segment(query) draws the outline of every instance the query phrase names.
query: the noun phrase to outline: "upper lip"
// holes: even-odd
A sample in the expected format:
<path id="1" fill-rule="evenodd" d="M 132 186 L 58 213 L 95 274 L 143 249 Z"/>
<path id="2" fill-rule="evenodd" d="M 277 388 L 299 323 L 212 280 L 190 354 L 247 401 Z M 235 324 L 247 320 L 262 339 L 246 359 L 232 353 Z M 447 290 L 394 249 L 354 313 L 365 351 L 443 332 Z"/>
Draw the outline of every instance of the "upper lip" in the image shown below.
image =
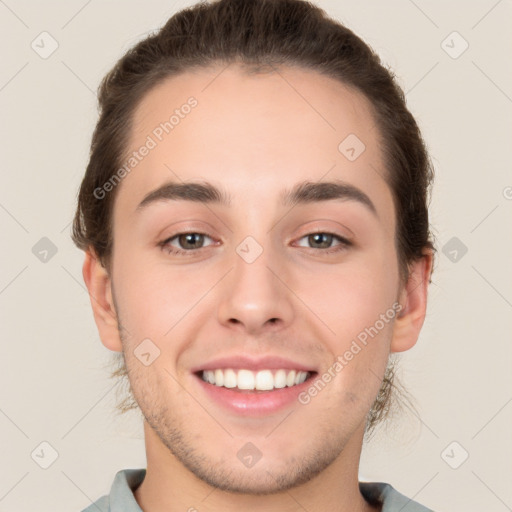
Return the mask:
<path id="1" fill-rule="evenodd" d="M 256 358 L 252 358 L 245 355 L 236 355 L 232 356 L 218 358 L 195 367 L 190 370 L 194 373 L 204 370 L 226 369 L 230 368 L 235 369 L 246 369 L 256 371 L 267 369 L 285 369 L 312 372 L 317 371 L 310 365 L 306 365 L 286 358 L 275 356 L 267 356 Z"/>

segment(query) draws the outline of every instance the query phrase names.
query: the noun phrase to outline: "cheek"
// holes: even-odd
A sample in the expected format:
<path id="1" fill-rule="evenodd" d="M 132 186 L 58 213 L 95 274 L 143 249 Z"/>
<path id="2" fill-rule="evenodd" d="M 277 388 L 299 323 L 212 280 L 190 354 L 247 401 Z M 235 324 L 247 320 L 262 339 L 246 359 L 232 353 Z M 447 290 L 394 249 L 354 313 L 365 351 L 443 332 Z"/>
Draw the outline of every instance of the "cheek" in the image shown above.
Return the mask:
<path id="1" fill-rule="evenodd" d="M 333 362 L 319 377 L 322 381 L 327 382 L 326 386 L 331 388 L 330 392 L 326 394 L 326 398 L 332 407 L 337 407 L 345 410 L 358 411 L 363 415 L 367 412 L 374 401 L 380 387 L 387 364 L 393 324 L 392 320 L 386 323 L 371 326 L 360 330 L 356 336 L 350 336 L 345 339 L 338 338 L 333 351 Z"/>
<path id="2" fill-rule="evenodd" d="M 329 329 L 335 336 L 342 349 L 343 343 L 354 338 L 366 328 L 371 327 L 380 319 L 380 314 L 387 314 L 393 318 L 393 311 L 389 311 L 395 302 L 398 279 L 396 266 L 388 262 L 392 255 L 388 259 L 375 251 L 374 255 L 370 253 L 355 257 L 351 260 L 337 266 L 308 268 L 296 273 L 293 288 L 304 303 Z"/>
<path id="3" fill-rule="evenodd" d="M 151 261 L 149 258 L 133 253 L 114 258 L 113 263 L 114 272 L 113 277 L 116 301 L 123 326 L 136 338 L 145 337 L 159 339 L 181 319 L 204 292 L 198 284 L 196 280 L 184 279 L 182 270 Z"/>

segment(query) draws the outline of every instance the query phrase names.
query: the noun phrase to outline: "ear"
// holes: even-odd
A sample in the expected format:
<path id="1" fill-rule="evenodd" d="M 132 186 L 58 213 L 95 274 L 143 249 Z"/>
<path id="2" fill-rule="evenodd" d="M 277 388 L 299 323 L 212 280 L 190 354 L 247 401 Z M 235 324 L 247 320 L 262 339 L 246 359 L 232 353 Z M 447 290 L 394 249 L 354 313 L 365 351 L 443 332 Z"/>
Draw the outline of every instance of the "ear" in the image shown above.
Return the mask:
<path id="1" fill-rule="evenodd" d="M 426 315 L 428 287 L 432 269 L 433 256 L 431 251 L 428 251 L 420 260 L 413 262 L 410 268 L 410 277 L 400 293 L 399 303 L 403 306 L 395 320 L 393 335 L 390 348 L 391 352 L 400 352 L 408 350 L 413 347 L 416 343 Z"/>
<path id="2" fill-rule="evenodd" d="M 119 333 L 117 315 L 112 297 L 111 282 L 110 276 L 95 254 L 93 249 L 91 248 L 86 251 L 85 258 L 82 270 L 83 277 L 88 290 L 94 317 L 99 333 L 102 342 L 107 349 L 122 352 L 122 345 Z"/>

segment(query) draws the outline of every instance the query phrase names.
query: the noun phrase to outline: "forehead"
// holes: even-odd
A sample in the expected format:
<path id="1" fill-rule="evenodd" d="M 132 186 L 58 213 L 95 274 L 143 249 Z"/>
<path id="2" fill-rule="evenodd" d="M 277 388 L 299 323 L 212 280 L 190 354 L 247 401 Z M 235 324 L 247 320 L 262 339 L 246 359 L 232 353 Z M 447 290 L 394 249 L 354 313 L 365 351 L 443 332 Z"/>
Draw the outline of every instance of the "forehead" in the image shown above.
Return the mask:
<path id="1" fill-rule="evenodd" d="M 302 181 L 322 181 L 344 180 L 364 190 L 372 199 L 385 221 L 393 222 L 389 210 L 392 199 L 386 183 L 378 133 L 375 124 L 371 106 L 364 96 L 336 80 L 303 68 L 281 67 L 270 73 L 249 74 L 239 67 L 232 65 L 195 69 L 167 79 L 147 93 L 134 112 L 126 158 L 144 145 L 151 147 L 135 164 L 121 184 L 118 196 L 119 207 L 134 209 L 147 193 L 168 181 L 207 181 L 223 189 L 229 188 L 229 196 L 242 204 L 263 199 L 268 202 L 281 199 L 283 191 Z"/>

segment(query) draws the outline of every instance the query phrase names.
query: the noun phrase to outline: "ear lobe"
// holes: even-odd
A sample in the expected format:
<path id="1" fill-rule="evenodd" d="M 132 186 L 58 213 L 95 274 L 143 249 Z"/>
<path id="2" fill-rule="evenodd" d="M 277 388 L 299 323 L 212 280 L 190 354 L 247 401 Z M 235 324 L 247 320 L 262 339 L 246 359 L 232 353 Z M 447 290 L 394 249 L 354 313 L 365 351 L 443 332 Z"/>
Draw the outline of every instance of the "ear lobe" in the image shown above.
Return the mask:
<path id="1" fill-rule="evenodd" d="M 110 277 L 107 271 L 100 262 L 92 248 L 86 250 L 84 263 L 82 269 L 83 278 L 88 290 L 94 317 L 100 336 L 102 342 L 107 349 L 122 352 L 122 345 L 119 333 L 117 317 L 113 300 Z"/>
<path id="2" fill-rule="evenodd" d="M 400 302 L 402 308 L 395 320 L 392 340 L 390 348 L 391 352 L 400 352 L 408 350 L 416 344 L 425 319 L 427 304 L 428 287 L 432 268 L 433 256 L 431 251 L 428 251 L 421 259 L 413 262 L 410 268 L 410 274 L 407 282 L 400 294 Z"/>

